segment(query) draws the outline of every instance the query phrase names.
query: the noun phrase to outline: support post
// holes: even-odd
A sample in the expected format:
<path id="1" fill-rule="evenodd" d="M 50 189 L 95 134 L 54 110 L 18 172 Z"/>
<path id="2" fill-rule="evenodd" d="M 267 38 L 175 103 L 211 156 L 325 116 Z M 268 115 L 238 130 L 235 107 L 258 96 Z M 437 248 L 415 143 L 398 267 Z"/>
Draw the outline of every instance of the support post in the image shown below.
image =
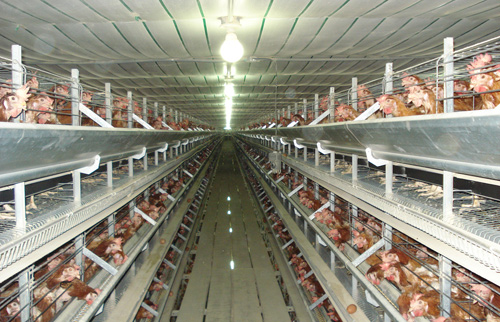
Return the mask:
<path id="1" fill-rule="evenodd" d="M 448 317 L 450 316 L 451 300 L 451 283 L 452 265 L 450 260 L 443 255 L 439 255 L 439 261 L 440 283 L 440 289 L 441 297 L 440 302 L 441 312 L 441 316 Z"/>
<path id="2" fill-rule="evenodd" d="M 303 99 L 303 110 L 304 120 L 307 120 L 308 119 L 307 110 L 307 99 Z"/>
<path id="3" fill-rule="evenodd" d="M 19 45 L 12 45 L 11 48 L 12 70 L 11 74 L 13 91 L 14 91 L 19 88 L 23 85 L 23 81 L 24 75 L 22 63 L 22 47 Z"/>
<path id="4" fill-rule="evenodd" d="M 84 259 L 83 250 L 85 243 L 85 234 L 83 233 L 78 235 L 75 239 L 75 250 L 76 248 L 75 255 L 75 262 L 80 268 L 80 274 L 82 281 L 84 277 L 85 266 L 85 262 Z"/>
<path id="5" fill-rule="evenodd" d="M 329 105 L 330 115 L 329 113 L 330 122 L 332 123 L 334 122 L 335 104 L 335 89 L 334 87 L 330 87 L 329 98 Z"/>
<path id="6" fill-rule="evenodd" d="M 449 223 L 453 214 L 453 173 L 448 171 L 443 171 L 443 221 Z"/>
<path id="7" fill-rule="evenodd" d="M 112 187 L 113 185 L 113 174 L 112 161 L 110 161 L 106 163 L 107 167 L 107 185 L 108 187 Z"/>
<path id="8" fill-rule="evenodd" d="M 16 228 L 25 231 L 26 225 L 26 210 L 25 187 L 25 182 L 17 183 L 14 186 L 15 209 L 16 223 Z"/>
<path id="9" fill-rule="evenodd" d="M 155 119 L 159 116 L 158 106 L 158 102 L 155 102 L 154 105 L 154 112 L 153 110 L 154 114 L 153 115 Z"/>
<path id="10" fill-rule="evenodd" d="M 142 115 L 143 113 L 142 117 L 145 122 L 147 122 L 148 118 L 148 114 L 147 99 L 146 97 L 143 97 L 143 102 Z"/>
<path id="11" fill-rule="evenodd" d="M 317 119 L 319 116 L 319 94 L 315 94 L 314 112 L 314 119 Z"/>
<path id="12" fill-rule="evenodd" d="M 358 81 L 357 77 L 353 77 L 352 79 L 351 96 L 352 107 L 356 110 L 358 110 L 357 103 L 358 99 L 357 94 Z"/>
<path id="13" fill-rule="evenodd" d="M 32 265 L 19 274 L 19 283 L 20 297 L 19 295 L 21 314 L 20 313 L 21 322 L 31 321 L 30 311 L 31 303 L 31 297 L 30 286 L 32 283 L 33 278 L 32 273 Z"/>
<path id="14" fill-rule="evenodd" d="M 353 154 L 352 157 L 352 181 L 353 185 L 355 185 L 357 181 L 358 177 L 358 155 Z"/>
<path id="15" fill-rule="evenodd" d="M 454 79 L 453 81 L 454 73 L 454 62 L 453 58 L 454 54 L 454 43 L 452 37 L 448 37 L 444 39 L 444 86 L 444 113 L 450 113 L 454 111 L 454 99 L 452 98 L 454 95 Z"/>
<path id="16" fill-rule="evenodd" d="M 112 124 L 112 119 L 111 100 L 111 84 L 109 83 L 105 83 L 105 96 L 106 116 L 106 121 L 110 124 Z"/>
<path id="17" fill-rule="evenodd" d="M 81 175 L 80 171 L 74 170 L 76 171 L 72 171 L 73 179 L 73 195 L 74 203 L 77 205 L 81 205 Z"/>
<path id="18" fill-rule="evenodd" d="M 392 198 L 393 190 L 393 163 L 394 162 L 390 161 L 386 164 L 385 169 L 385 180 L 386 184 L 385 185 L 385 189 L 386 197 L 390 198 L 391 196 Z"/>
<path id="19" fill-rule="evenodd" d="M 71 95 L 72 105 L 71 109 L 72 119 L 72 126 L 76 126 L 80 125 L 80 120 L 79 115 L 80 117 L 79 108 L 80 101 L 79 84 L 79 70 L 77 69 L 71 69 Z"/>
<path id="20" fill-rule="evenodd" d="M 127 112 L 128 128 L 132 128 L 133 127 L 133 123 L 132 116 L 133 110 L 132 93 L 131 91 L 127 91 L 128 107 Z"/>
<path id="21" fill-rule="evenodd" d="M 386 63 L 385 68 L 385 72 L 384 76 L 385 82 L 384 93 L 387 94 L 392 94 L 393 92 L 393 63 Z"/>

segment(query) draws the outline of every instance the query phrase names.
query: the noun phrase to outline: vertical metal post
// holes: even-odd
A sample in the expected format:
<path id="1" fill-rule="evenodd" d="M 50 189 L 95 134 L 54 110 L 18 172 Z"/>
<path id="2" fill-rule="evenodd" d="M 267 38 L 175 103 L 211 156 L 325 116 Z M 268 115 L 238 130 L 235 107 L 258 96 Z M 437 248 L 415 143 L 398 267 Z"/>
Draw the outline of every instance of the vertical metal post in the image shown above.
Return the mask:
<path id="1" fill-rule="evenodd" d="M 25 231 L 26 225 L 26 210 L 25 187 L 25 182 L 17 183 L 14 186 L 15 209 L 16 223 L 16 228 L 21 229 L 19 230 Z"/>
<path id="2" fill-rule="evenodd" d="M 80 275 L 82 280 L 84 279 L 85 265 L 84 257 L 83 253 L 83 249 L 85 245 L 85 234 L 83 233 L 78 235 L 75 239 L 75 247 L 76 251 L 75 260 L 76 265 L 80 266 Z"/>
<path id="3" fill-rule="evenodd" d="M 319 165 L 319 150 L 316 148 L 314 149 L 315 153 L 315 166 L 318 167 Z"/>
<path id="4" fill-rule="evenodd" d="M 159 115 L 158 106 L 158 102 L 155 102 L 154 105 L 154 115 L 153 113 L 155 120 Z"/>
<path id="5" fill-rule="evenodd" d="M 80 102 L 79 83 L 79 70 L 77 69 L 71 69 L 71 95 L 72 105 L 71 109 L 72 119 L 72 126 L 76 126 L 80 125 L 80 121 L 79 106 Z"/>
<path id="6" fill-rule="evenodd" d="M 298 114 L 298 103 L 295 103 L 294 110 L 294 114 Z"/>
<path id="7" fill-rule="evenodd" d="M 106 121 L 111 124 L 112 123 L 112 119 L 111 100 L 111 84 L 109 83 L 105 83 L 105 99 L 106 113 L 105 118 L 106 116 Z"/>
<path id="8" fill-rule="evenodd" d="M 314 182 L 314 197 L 317 201 L 319 198 L 319 184 L 316 182 Z"/>
<path id="9" fill-rule="evenodd" d="M 115 225 L 116 223 L 115 216 L 116 215 L 112 214 L 108 216 L 108 236 L 114 236 L 115 232 Z"/>
<path id="10" fill-rule="evenodd" d="M 317 119 L 319 116 L 319 94 L 315 94 L 314 112 L 314 119 Z"/>
<path id="11" fill-rule="evenodd" d="M 451 316 L 449 314 L 451 306 L 451 283 L 452 265 L 450 260 L 443 255 L 439 255 L 440 284 L 441 298 L 440 304 L 441 310 L 441 316 L 447 317 Z"/>
<path id="12" fill-rule="evenodd" d="M 289 104 L 287 109 L 288 113 L 288 118 L 291 119 L 291 107 Z"/>
<path id="13" fill-rule="evenodd" d="M 384 238 L 384 244 L 385 250 L 390 250 L 392 247 L 392 237 L 393 231 L 392 226 L 389 225 L 385 223 L 384 226 L 383 230 Z"/>
<path id="14" fill-rule="evenodd" d="M 329 119 L 330 117 L 330 122 L 334 122 L 335 103 L 335 87 L 330 87 L 329 98 L 329 108 L 330 112 Z"/>
<path id="15" fill-rule="evenodd" d="M 307 120 L 308 119 L 307 110 L 307 99 L 303 99 L 303 110 L 304 120 Z"/>
<path id="16" fill-rule="evenodd" d="M 143 97 L 143 102 L 142 115 L 143 113 L 142 117 L 145 122 L 148 122 L 148 115 L 147 98 L 145 97 Z"/>
<path id="17" fill-rule="evenodd" d="M 303 149 L 304 154 L 303 157 L 304 161 L 307 161 L 307 149 L 308 149 L 305 145 Z"/>
<path id="18" fill-rule="evenodd" d="M 165 104 L 162 108 L 162 118 L 165 123 L 166 123 L 166 108 Z"/>
<path id="19" fill-rule="evenodd" d="M 316 252 L 318 252 L 319 254 L 320 250 L 320 237 L 316 232 L 315 237 L 315 243 L 316 241 L 315 248 Z"/>
<path id="20" fill-rule="evenodd" d="M 356 110 L 358 109 L 357 104 L 358 96 L 357 98 L 357 93 L 358 81 L 357 77 L 353 77 L 352 79 L 351 96 L 352 107 Z"/>
<path id="21" fill-rule="evenodd" d="M 385 182 L 386 180 L 385 189 L 386 197 L 390 198 L 391 196 L 392 198 L 393 188 L 393 163 L 394 162 L 390 161 L 386 164 L 385 169 Z"/>
<path id="22" fill-rule="evenodd" d="M 134 208 L 136 204 L 135 205 L 135 200 L 131 200 L 133 201 L 129 202 L 129 216 L 132 220 L 133 216 L 134 218 L 135 212 Z"/>
<path id="23" fill-rule="evenodd" d="M 75 170 L 76 171 L 72 171 L 73 179 L 73 191 L 74 203 L 77 205 L 81 205 L 81 174 L 79 171 Z"/>
<path id="24" fill-rule="evenodd" d="M 354 155 L 353 153 L 352 158 L 352 181 L 354 185 L 357 181 L 358 177 L 358 155 Z"/>
<path id="25" fill-rule="evenodd" d="M 330 269 L 333 271 L 335 271 L 335 253 L 332 251 L 330 251 Z"/>
<path id="26" fill-rule="evenodd" d="M 393 92 L 393 63 L 386 63 L 385 68 L 385 72 L 384 76 L 385 82 L 385 89 L 384 93 L 387 94 L 392 94 Z"/>
<path id="27" fill-rule="evenodd" d="M 177 124 L 178 122 L 178 112 L 179 111 L 175 110 L 175 118 L 174 119 Z"/>
<path id="28" fill-rule="evenodd" d="M 454 95 L 454 79 L 453 81 L 454 73 L 454 63 L 453 59 L 454 53 L 454 43 L 452 37 L 448 37 L 444 39 L 444 60 L 443 58 L 444 66 L 444 113 L 450 113 L 454 111 L 454 99 L 452 98 Z"/>
<path id="29" fill-rule="evenodd" d="M 32 265 L 25 270 L 19 274 L 19 283 L 20 297 L 19 295 L 21 314 L 20 313 L 21 322 L 26 322 L 31 320 L 30 317 L 31 298 L 30 289 L 31 281 L 33 280 L 32 271 Z"/>
<path id="30" fill-rule="evenodd" d="M 448 171 L 443 171 L 443 221 L 448 222 L 450 221 L 453 214 L 453 173 Z"/>
<path id="31" fill-rule="evenodd" d="M 330 210 L 334 212 L 335 210 L 335 194 L 332 192 L 331 191 L 329 195 L 330 203 Z"/>
<path id="32" fill-rule="evenodd" d="M 335 152 L 332 151 L 330 154 L 330 171 L 331 173 L 335 172 Z"/>
<path id="33" fill-rule="evenodd" d="M 22 47 L 19 45 L 12 45 L 11 48 L 12 70 L 11 74 L 13 90 L 15 90 L 19 88 L 23 85 L 24 81 L 23 77 L 24 75 L 22 63 Z"/>
<path id="34" fill-rule="evenodd" d="M 113 185 L 113 174 L 112 161 L 110 161 L 106 163 L 107 167 L 107 185 L 108 187 L 112 187 Z"/>
<path id="35" fill-rule="evenodd" d="M 128 118 L 127 116 L 128 124 L 128 128 L 132 128 L 133 126 L 133 121 L 132 116 L 133 110 L 132 93 L 131 91 L 127 91 L 128 106 L 127 110 L 128 114 L 127 112 Z"/>

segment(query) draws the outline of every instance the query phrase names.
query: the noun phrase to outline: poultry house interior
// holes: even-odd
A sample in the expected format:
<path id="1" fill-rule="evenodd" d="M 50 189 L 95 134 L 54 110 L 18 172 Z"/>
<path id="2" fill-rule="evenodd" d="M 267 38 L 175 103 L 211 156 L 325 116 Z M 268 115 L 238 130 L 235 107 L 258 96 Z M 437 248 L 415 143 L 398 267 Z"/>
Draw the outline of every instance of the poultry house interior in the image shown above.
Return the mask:
<path id="1" fill-rule="evenodd" d="M 0 6 L 0 322 L 57 321 L 189 321 L 500 322 L 500 133 L 500 3 L 496 0 L 371 0 L 253 0 L 195 0 L 23 1 L 5 0 Z"/>

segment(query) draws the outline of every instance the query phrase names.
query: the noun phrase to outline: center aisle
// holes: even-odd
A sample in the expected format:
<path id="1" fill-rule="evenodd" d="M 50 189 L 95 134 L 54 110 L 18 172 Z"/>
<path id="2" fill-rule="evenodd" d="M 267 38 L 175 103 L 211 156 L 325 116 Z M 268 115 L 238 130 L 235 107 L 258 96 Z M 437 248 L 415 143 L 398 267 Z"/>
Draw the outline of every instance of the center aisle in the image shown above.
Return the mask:
<path id="1" fill-rule="evenodd" d="M 177 321 L 202 321 L 206 312 L 206 321 L 281 321 L 290 321 L 290 317 L 263 240 L 256 219 L 250 196 L 239 168 L 232 141 L 225 139 L 213 184 L 211 196 L 207 203 L 207 209 L 200 235 L 196 258 L 185 294 L 178 315 Z M 231 262 L 235 264 L 231 270 Z"/>

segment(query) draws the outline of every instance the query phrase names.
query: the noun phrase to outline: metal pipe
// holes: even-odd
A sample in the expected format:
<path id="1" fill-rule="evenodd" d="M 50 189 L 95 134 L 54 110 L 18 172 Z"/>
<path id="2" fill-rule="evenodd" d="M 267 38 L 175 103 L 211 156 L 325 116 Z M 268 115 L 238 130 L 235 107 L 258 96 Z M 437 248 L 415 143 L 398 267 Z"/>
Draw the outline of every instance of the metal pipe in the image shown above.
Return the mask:
<path id="1" fill-rule="evenodd" d="M 16 224 L 16 228 L 20 229 L 20 230 L 24 231 L 26 227 L 26 214 L 25 209 L 26 211 L 25 188 L 25 182 L 15 183 L 14 188 L 15 208 Z"/>
<path id="2" fill-rule="evenodd" d="M 73 126 L 77 126 L 80 125 L 80 119 L 79 106 L 80 102 L 79 83 L 79 70 L 77 69 L 71 69 L 71 97 L 72 103 L 71 105 L 72 123 Z"/>

